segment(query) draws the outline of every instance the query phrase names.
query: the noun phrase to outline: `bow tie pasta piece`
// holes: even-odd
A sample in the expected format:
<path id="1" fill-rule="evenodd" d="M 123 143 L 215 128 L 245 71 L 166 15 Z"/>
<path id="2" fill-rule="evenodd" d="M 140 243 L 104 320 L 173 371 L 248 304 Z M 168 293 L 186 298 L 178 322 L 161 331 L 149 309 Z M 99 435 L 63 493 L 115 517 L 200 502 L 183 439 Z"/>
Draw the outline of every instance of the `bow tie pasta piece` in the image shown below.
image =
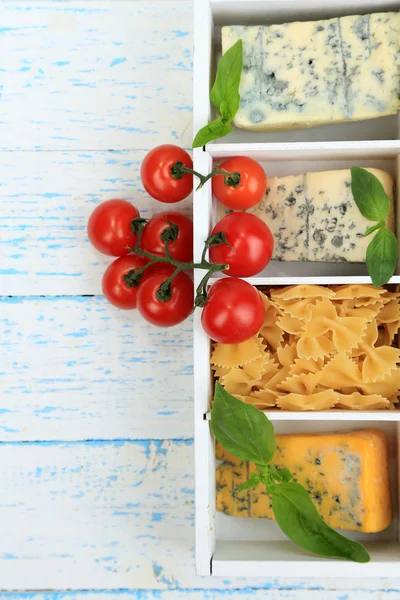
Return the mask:
<path id="1" fill-rule="evenodd" d="M 299 336 L 302 334 L 303 322 L 299 319 L 290 316 L 290 315 L 286 315 L 278 318 L 277 325 L 285 332 L 294 335 Z"/>
<path id="2" fill-rule="evenodd" d="M 296 342 L 277 348 L 277 356 L 279 361 L 281 365 L 290 368 L 294 363 L 297 357 L 297 343 Z"/>
<path id="3" fill-rule="evenodd" d="M 250 404 L 256 407 L 256 408 L 260 408 L 257 404 L 257 398 L 256 398 L 252 395 L 247 395 L 233 394 L 236 398 L 247 404 Z"/>
<path id="4" fill-rule="evenodd" d="M 325 357 L 330 355 L 334 352 L 335 348 L 333 341 L 323 335 L 316 337 L 301 337 L 297 344 L 297 351 L 300 358 L 316 360 L 324 359 Z"/>
<path id="5" fill-rule="evenodd" d="M 283 335 L 282 329 L 278 326 L 277 321 L 279 314 L 280 314 L 276 308 L 265 294 L 261 293 L 261 296 L 264 304 L 265 312 L 263 327 L 260 330 L 260 334 L 265 340 L 274 350 L 282 343 Z"/>
<path id="6" fill-rule="evenodd" d="M 310 373 L 306 374 L 294 375 L 290 376 L 281 383 L 277 385 L 280 390 L 297 394 L 308 395 L 313 394 L 319 385 L 322 373 L 318 372 L 316 373 Z"/>
<path id="7" fill-rule="evenodd" d="M 210 360 L 211 364 L 223 367 L 232 368 L 242 366 L 262 356 L 262 352 L 260 351 L 259 340 L 256 338 L 252 338 L 239 344 L 227 344 L 215 343 L 213 352 Z"/>
<path id="8" fill-rule="evenodd" d="M 225 367 L 221 367 L 217 365 L 212 365 L 212 367 L 211 367 L 214 371 L 214 376 L 219 379 L 230 372 L 231 368 Z"/>
<path id="9" fill-rule="evenodd" d="M 359 356 L 366 355 L 362 365 L 361 370 L 364 383 L 373 382 L 386 376 L 393 370 L 397 368 L 397 364 L 400 360 L 400 350 L 390 346 L 386 346 L 374 347 L 378 337 L 378 328 L 375 321 L 372 321 L 367 327 L 363 336 L 356 349 L 353 350 L 353 356 Z"/>
<path id="10" fill-rule="evenodd" d="M 359 387 L 363 383 L 361 373 L 353 360 L 345 354 L 336 354 L 324 367 L 321 374 L 320 385 L 334 389 L 339 389 L 342 387 Z"/>
<path id="11" fill-rule="evenodd" d="M 228 393 L 233 394 L 237 394 L 245 396 L 249 394 L 252 388 L 252 384 L 253 378 L 249 375 L 242 369 L 238 368 L 233 368 L 229 373 L 221 378 L 221 383 Z"/>
<path id="12" fill-rule="evenodd" d="M 383 305 L 377 317 L 377 322 L 378 324 L 398 322 L 400 321 L 400 305 L 398 299 L 391 299 L 387 304 Z"/>
<path id="13" fill-rule="evenodd" d="M 374 302 L 370 304 L 358 306 L 354 306 L 354 300 L 342 300 L 334 304 L 336 311 L 339 317 L 348 317 L 346 316 L 362 317 L 369 321 L 374 320 L 383 306 L 383 303 L 379 301 Z"/>
<path id="14" fill-rule="evenodd" d="M 352 356 L 358 356 L 364 353 L 360 348 L 367 345 L 373 346 L 376 342 L 378 338 L 378 328 L 376 322 L 372 321 L 373 322 L 368 323 L 356 347 L 352 349 Z"/>
<path id="15" fill-rule="evenodd" d="M 362 375 L 364 383 L 374 382 L 389 374 L 392 371 L 397 369 L 400 361 L 400 350 L 396 348 L 387 346 L 382 346 L 378 348 L 368 347 L 365 350 L 367 354 L 362 366 Z"/>
<path id="16" fill-rule="evenodd" d="M 257 390 L 251 393 L 251 398 L 253 399 L 252 404 L 257 408 L 261 410 L 272 407 L 276 406 L 277 400 L 280 394 L 277 390 L 269 390 L 263 389 L 265 390 Z"/>
<path id="17" fill-rule="evenodd" d="M 261 335 L 269 345 L 275 350 L 282 344 L 284 332 L 276 323 L 269 325 L 264 325 L 260 330 Z"/>
<path id="18" fill-rule="evenodd" d="M 391 404 L 389 400 L 379 395 L 364 395 L 357 391 L 349 395 L 343 394 L 339 394 L 339 400 L 335 408 L 341 409 L 362 410 L 373 410 L 390 408 Z"/>
<path id="19" fill-rule="evenodd" d="M 334 407 L 338 400 L 338 394 L 333 390 L 325 390 L 309 395 L 290 393 L 287 395 L 279 397 L 277 401 L 277 406 L 282 409 L 286 410 L 305 411 L 314 411 L 327 410 Z"/>
<path id="20" fill-rule="evenodd" d="M 283 368 L 278 368 L 277 372 L 270 377 L 264 384 L 262 389 L 269 390 L 278 391 L 278 384 L 282 383 L 289 375 L 289 367 L 281 367 Z M 266 377 L 263 377 L 260 383 L 265 381 Z"/>
<path id="21" fill-rule="evenodd" d="M 311 373 L 317 373 L 321 371 L 324 365 L 324 358 L 312 359 L 314 358 L 303 358 L 296 358 L 290 369 L 290 374 L 295 375 Z"/>
<path id="22" fill-rule="evenodd" d="M 390 374 L 378 381 L 366 383 L 362 382 L 357 385 L 366 395 L 370 395 L 377 394 L 383 396 L 387 398 L 398 395 L 400 390 L 400 369 L 396 369 L 392 371 L 391 370 Z"/>
<path id="23" fill-rule="evenodd" d="M 278 383 L 282 380 L 281 377 L 281 370 L 279 364 L 270 360 L 265 366 L 265 371 L 261 378 L 257 381 L 253 381 L 253 389 L 263 389 L 267 387 L 272 381 L 271 385 L 274 389 L 276 379 L 277 377 Z"/>
<path id="24" fill-rule="evenodd" d="M 302 337 L 307 338 L 319 337 L 330 331 L 332 332 L 332 339 L 335 349 L 339 352 L 347 352 L 356 346 L 358 342 L 361 338 L 368 321 L 364 318 L 358 317 L 338 317 L 335 308 L 327 298 L 317 302 L 315 306 L 311 306 L 312 317 L 310 321 L 304 324 Z"/>
<path id="25" fill-rule="evenodd" d="M 349 285 L 332 286 L 332 292 L 334 290 L 333 301 L 350 299 L 351 300 L 355 299 L 355 305 L 364 305 L 369 304 L 374 300 L 379 300 L 386 290 L 383 288 L 376 288 L 371 285 L 361 284 L 353 284 Z"/>
<path id="26" fill-rule="evenodd" d="M 274 360 L 269 352 L 264 351 L 261 357 L 250 362 L 244 365 L 243 369 L 253 380 L 258 381 L 265 375 L 271 372 L 274 374 L 278 368 Z"/>
<path id="27" fill-rule="evenodd" d="M 315 298 L 305 298 L 303 299 L 298 299 L 287 301 L 282 307 L 284 312 L 291 317 L 298 319 L 302 321 L 309 321 L 312 316 L 310 309 L 310 305 L 315 304 L 318 300 Z"/>
<path id="28" fill-rule="evenodd" d="M 271 298 L 276 302 L 280 300 L 304 299 L 307 298 L 330 298 L 335 295 L 333 291 L 326 287 L 315 285 L 302 284 L 293 286 L 271 290 Z"/>

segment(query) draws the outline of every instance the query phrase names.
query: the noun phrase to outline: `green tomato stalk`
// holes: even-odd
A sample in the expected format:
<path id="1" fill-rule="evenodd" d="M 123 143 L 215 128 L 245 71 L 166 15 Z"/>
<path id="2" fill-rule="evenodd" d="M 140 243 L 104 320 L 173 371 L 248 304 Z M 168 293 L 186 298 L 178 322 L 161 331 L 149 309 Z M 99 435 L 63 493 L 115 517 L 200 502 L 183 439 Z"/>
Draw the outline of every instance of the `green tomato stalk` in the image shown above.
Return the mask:
<path id="1" fill-rule="evenodd" d="M 162 302 L 166 302 L 170 300 L 172 291 L 171 284 L 173 280 L 181 271 L 191 269 L 197 269 L 206 270 L 207 272 L 197 287 L 195 296 L 194 307 L 203 307 L 207 301 L 207 284 L 209 280 L 214 273 L 228 270 L 230 265 L 214 264 L 206 260 L 206 254 L 208 249 L 212 246 L 223 244 L 229 246 L 225 233 L 221 232 L 211 236 L 205 241 L 203 250 L 200 262 L 194 263 L 179 261 L 171 257 L 169 250 L 168 244 L 177 239 L 179 232 L 178 226 L 172 222 L 168 221 L 169 226 L 162 232 L 161 237 L 164 243 L 165 251 L 165 257 L 152 254 L 140 248 L 140 243 L 144 228 L 147 222 L 144 218 L 138 217 L 131 222 L 131 227 L 133 232 L 137 237 L 135 247 L 129 249 L 132 253 L 146 258 L 150 261 L 142 267 L 137 269 L 133 269 L 124 276 L 124 280 L 127 287 L 137 287 L 142 279 L 145 270 L 157 263 L 172 265 L 175 269 L 171 276 L 162 283 L 156 294 L 157 298 Z"/>

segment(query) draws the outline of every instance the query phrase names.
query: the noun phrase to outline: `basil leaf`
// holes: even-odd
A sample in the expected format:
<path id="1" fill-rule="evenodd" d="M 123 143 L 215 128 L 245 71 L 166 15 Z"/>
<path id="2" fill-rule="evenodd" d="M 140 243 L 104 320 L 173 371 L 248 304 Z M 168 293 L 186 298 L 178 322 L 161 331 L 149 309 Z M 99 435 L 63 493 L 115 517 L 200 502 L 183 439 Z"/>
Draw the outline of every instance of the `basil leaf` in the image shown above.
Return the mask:
<path id="1" fill-rule="evenodd" d="M 385 191 L 381 183 L 377 177 L 371 173 L 359 167 L 351 167 L 351 188 L 354 199 L 362 215 L 367 219 L 371 221 L 384 221 L 388 216 L 390 208 L 390 200 Z"/>
<path id="2" fill-rule="evenodd" d="M 227 451 L 245 461 L 251 461 L 258 465 L 266 465 L 272 458 L 276 449 L 276 442 L 273 425 L 263 413 L 254 407 L 239 400 L 230 394 L 217 382 L 215 388 L 214 400 L 211 415 L 211 426 L 216 438 Z"/>
<path id="3" fill-rule="evenodd" d="M 226 100 L 222 100 L 218 111 L 224 121 L 231 121 L 230 114 L 228 110 L 228 106 Z"/>
<path id="4" fill-rule="evenodd" d="M 293 479 L 293 475 L 288 468 L 282 468 L 277 471 L 279 478 L 280 481 L 285 482 L 289 482 Z"/>
<path id="5" fill-rule="evenodd" d="M 366 261 L 369 274 L 375 287 L 380 287 L 388 282 L 394 273 L 397 261 L 398 253 L 398 243 L 394 234 L 386 228 L 379 230 L 374 237 L 367 248 L 366 255 Z"/>
<path id="6" fill-rule="evenodd" d="M 243 60 L 243 46 L 242 41 L 240 38 L 221 58 L 218 63 L 216 78 L 210 93 L 210 99 L 213 104 L 220 115 L 228 121 L 232 121 L 239 108 L 240 103 L 239 86 L 241 77 Z"/>
<path id="7" fill-rule="evenodd" d="M 370 561 L 369 553 L 360 543 L 350 540 L 329 527 L 319 515 L 308 493 L 299 483 L 281 483 L 272 488 L 272 507 L 277 523 L 284 533 L 294 542 L 301 547 L 320 556 L 338 558 L 365 564 Z"/>
<path id="8" fill-rule="evenodd" d="M 232 128 L 230 124 L 224 121 L 220 118 L 217 119 L 208 124 L 198 131 L 193 141 L 192 147 L 194 148 L 201 147 L 213 140 L 227 135 L 232 132 Z"/>
<path id="9" fill-rule="evenodd" d="M 365 237 L 369 236 L 371 234 L 376 231 L 380 229 L 385 228 L 385 223 L 383 220 L 375 225 L 367 229 L 363 235 Z"/>
<path id="10" fill-rule="evenodd" d="M 247 489 L 254 488 L 256 488 L 259 484 L 261 481 L 261 479 L 259 478 L 251 478 L 240 486 L 239 487 L 237 490 L 237 493 L 239 493 Z"/>

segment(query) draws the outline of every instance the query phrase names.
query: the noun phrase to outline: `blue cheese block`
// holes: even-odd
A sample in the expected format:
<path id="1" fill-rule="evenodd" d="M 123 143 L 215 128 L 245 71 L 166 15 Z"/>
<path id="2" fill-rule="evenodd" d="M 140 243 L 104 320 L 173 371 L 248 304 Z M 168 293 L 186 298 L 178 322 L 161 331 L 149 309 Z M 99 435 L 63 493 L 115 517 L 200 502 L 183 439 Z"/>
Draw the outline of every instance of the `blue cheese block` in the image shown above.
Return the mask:
<path id="1" fill-rule="evenodd" d="M 243 39 L 243 70 L 240 86 L 241 104 L 234 121 L 237 127 L 252 130 L 266 131 L 309 127 L 324 124 L 373 118 L 396 113 L 400 107 L 400 13 L 391 12 L 359 16 L 350 16 L 311 22 L 298 22 L 267 26 L 226 26 L 222 28 L 222 49 L 224 54 L 238 39 Z"/>
<path id="2" fill-rule="evenodd" d="M 273 258 L 286 261 L 307 260 L 308 254 L 307 250 L 308 244 L 308 230 L 306 226 L 308 210 L 304 192 L 304 175 L 297 175 L 280 178 L 272 178 L 268 183 L 267 193 L 259 204 L 248 211 L 261 217 L 268 225 L 274 238 L 274 253 Z"/>
<path id="3" fill-rule="evenodd" d="M 305 174 L 305 194 L 309 201 L 310 208 L 308 221 L 309 233 L 308 260 L 322 262 L 365 262 L 367 248 L 372 238 L 363 235 L 366 230 L 374 224 L 364 218 L 361 214 L 354 200 L 351 190 L 351 174 L 349 170 L 314 173 Z M 388 226 L 394 231 L 393 188 L 393 179 L 388 173 L 374 169 L 367 169 L 379 178 L 391 200 L 391 211 L 388 221 Z"/>
<path id="4" fill-rule="evenodd" d="M 365 231 L 373 224 L 362 216 L 354 201 L 351 189 L 351 174 L 349 169 L 308 173 L 294 176 L 276 177 L 269 179 L 266 194 L 260 203 L 247 211 L 262 219 L 268 226 L 273 234 L 275 243 L 273 257 L 278 260 L 290 261 L 340 262 L 363 263 L 366 259 L 366 249 L 372 238 L 364 236 Z M 381 170 L 368 168 L 381 182 L 391 201 L 391 209 L 386 225 L 394 232 L 394 183 L 390 174 Z M 219 218 L 231 211 L 221 205 L 219 209 Z"/>

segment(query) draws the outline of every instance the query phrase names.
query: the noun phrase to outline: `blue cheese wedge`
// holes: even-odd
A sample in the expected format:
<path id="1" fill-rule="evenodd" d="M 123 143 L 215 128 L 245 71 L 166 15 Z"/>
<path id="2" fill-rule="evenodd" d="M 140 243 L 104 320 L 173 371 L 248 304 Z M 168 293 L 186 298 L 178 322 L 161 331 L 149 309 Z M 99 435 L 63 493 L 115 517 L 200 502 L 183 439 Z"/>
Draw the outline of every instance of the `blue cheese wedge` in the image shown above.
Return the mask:
<path id="1" fill-rule="evenodd" d="M 301 484 L 308 491 L 317 510 L 326 523 L 332 527 L 369 533 L 381 531 L 390 525 L 392 518 L 392 507 L 388 465 L 387 441 L 383 432 L 377 429 L 360 429 L 355 431 L 332 433 L 306 434 L 285 434 L 276 436 L 277 446 L 272 462 L 276 467 L 289 469 L 293 476 L 293 481 Z M 238 493 L 239 487 L 248 480 L 250 475 L 259 471 L 253 463 L 246 463 L 228 453 L 218 442 L 216 448 L 216 458 L 223 461 L 216 471 L 216 509 L 228 515 L 239 517 L 262 518 L 274 519 L 271 498 L 261 484 L 257 488 Z"/>
<path id="2" fill-rule="evenodd" d="M 269 178 L 266 194 L 260 203 L 247 211 L 262 219 L 268 226 L 273 234 L 275 243 L 273 257 L 278 260 L 289 261 L 340 262 L 364 263 L 366 259 L 366 250 L 372 238 L 364 236 L 365 231 L 373 224 L 362 216 L 354 200 L 351 190 L 351 174 L 349 169 L 331 171 L 313 172 L 300 175 Z M 387 223 L 388 228 L 394 232 L 394 183 L 390 174 L 382 170 L 368 168 L 381 182 L 390 199 L 391 208 Z M 219 210 L 220 217 L 230 211 L 221 206 Z"/>
<path id="3" fill-rule="evenodd" d="M 234 120 L 236 127 L 252 130 L 268 131 L 309 127 L 323 124 L 374 118 L 397 113 L 400 107 L 400 13 L 390 12 L 358 16 L 350 16 L 310 22 L 298 22 L 267 26 L 226 26 L 222 28 L 222 49 L 224 54 L 238 39 L 243 39 L 243 69 L 240 87 L 241 104 Z"/>

